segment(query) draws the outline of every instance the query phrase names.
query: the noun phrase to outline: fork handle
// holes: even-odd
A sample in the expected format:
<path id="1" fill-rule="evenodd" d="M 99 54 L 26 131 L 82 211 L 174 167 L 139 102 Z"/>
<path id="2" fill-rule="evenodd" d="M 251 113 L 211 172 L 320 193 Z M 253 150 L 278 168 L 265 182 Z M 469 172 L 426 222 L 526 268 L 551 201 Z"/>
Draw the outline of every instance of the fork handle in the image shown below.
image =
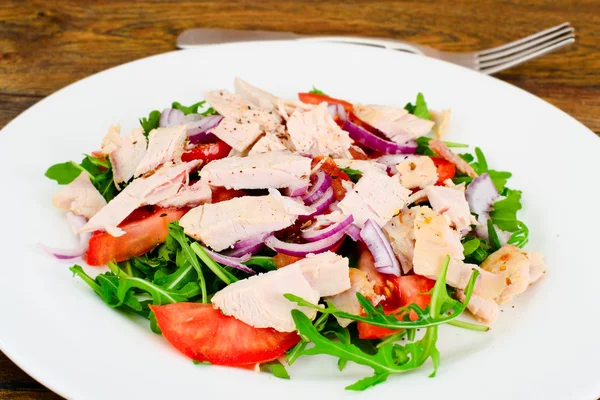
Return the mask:
<path id="1" fill-rule="evenodd" d="M 296 40 L 305 41 L 328 42 L 345 43 L 365 45 L 407 52 L 421 55 L 425 55 L 423 51 L 418 47 L 410 43 L 399 40 L 383 39 L 369 37 L 347 36 L 300 36 Z"/>

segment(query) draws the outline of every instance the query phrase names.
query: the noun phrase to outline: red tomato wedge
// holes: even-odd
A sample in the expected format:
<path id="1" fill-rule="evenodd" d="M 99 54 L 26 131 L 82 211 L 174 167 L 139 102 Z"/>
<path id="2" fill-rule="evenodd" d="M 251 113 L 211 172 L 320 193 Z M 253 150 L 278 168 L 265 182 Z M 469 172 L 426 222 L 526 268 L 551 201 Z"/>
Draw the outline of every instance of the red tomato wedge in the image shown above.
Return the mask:
<path id="1" fill-rule="evenodd" d="M 220 365 L 237 366 L 268 362 L 280 357 L 290 348 L 301 340 L 295 332 L 288 333 L 280 332 L 270 328 L 255 328 L 230 316 L 226 316 L 209 304 L 191 303 L 177 303 L 160 306 L 150 306 L 156 317 L 157 323 L 166 339 L 178 350 L 187 356 L 199 362 L 207 361 L 213 364 Z"/>
<path id="2" fill-rule="evenodd" d="M 277 269 L 285 267 L 298 261 L 304 258 L 300 257 L 278 253 L 273 257 L 273 260 L 275 264 Z"/>
<path id="3" fill-rule="evenodd" d="M 168 232 L 168 224 L 178 220 L 185 214 L 186 210 L 180 209 L 157 209 L 152 215 L 143 217 L 140 219 L 122 224 L 119 226 L 127 233 L 119 237 L 114 237 L 105 232 L 95 232 L 89 242 L 89 248 L 87 252 L 87 264 L 94 266 L 99 266 L 104 265 L 111 261 L 123 261 L 133 257 L 140 256 L 149 251 L 157 245 L 165 242 Z"/>
<path id="4" fill-rule="evenodd" d="M 227 189 L 223 187 L 212 187 L 212 203 L 218 203 L 224 201 L 230 200 L 234 198 L 245 196 L 247 195 L 245 191 L 241 190 Z"/>
<path id="5" fill-rule="evenodd" d="M 201 160 L 205 163 L 215 160 L 227 157 L 230 151 L 231 151 L 231 147 L 226 143 L 220 140 L 219 142 L 207 144 L 202 144 L 182 154 L 182 161 L 187 162 L 195 160 Z"/>
<path id="6" fill-rule="evenodd" d="M 446 179 L 450 179 L 454 177 L 456 170 L 455 165 L 449 161 L 439 157 L 431 157 L 431 158 L 435 165 L 437 170 L 438 178 L 436 185 L 443 185 L 443 183 Z"/>
<path id="7" fill-rule="evenodd" d="M 331 104 L 339 104 L 343 106 L 345 110 L 349 113 L 353 111 L 353 105 L 349 102 L 324 95 L 312 93 L 298 93 L 298 97 L 303 103 L 310 104 L 319 104 L 325 102 Z"/>
<path id="8" fill-rule="evenodd" d="M 409 276 L 393 277 L 389 278 L 386 284 L 389 287 L 394 287 L 395 295 L 399 296 L 401 308 L 412 304 L 416 304 L 423 309 L 428 306 L 431 300 L 431 296 L 427 293 L 435 286 L 435 281 L 419 275 L 407 275 Z M 359 337 L 363 339 L 374 339 L 381 338 L 400 331 L 401 330 L 392 330 L 372 325 L 362 322 L 357 322 L 357 326 L 359 333 Z M 411 310 L 410 319 L 415 320 L 419 317 Z M 389 313 L 397 312 L 397 309 L 390 309 Z M 384 309 L 387 311 L 389 310 L 384 302 Z"/>

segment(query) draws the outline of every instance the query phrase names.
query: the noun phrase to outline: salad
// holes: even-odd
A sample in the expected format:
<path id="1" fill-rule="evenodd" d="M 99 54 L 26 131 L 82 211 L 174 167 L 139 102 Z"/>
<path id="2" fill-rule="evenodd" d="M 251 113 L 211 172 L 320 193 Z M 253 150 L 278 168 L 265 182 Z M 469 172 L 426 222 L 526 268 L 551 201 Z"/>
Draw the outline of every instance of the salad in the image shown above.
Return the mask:
<path id="1" fill-rule="evenodd" d="M 360 104 L 334 98 L 316 89 L 298 95 L 298 100 L 283 100 L 236 77 L 235 92 L 219 90 L 204 93 L 204 100 L 187 107 L 177 102 L 163 111 L 151 111 L 129 135 L 122 135 L 119 126 L 111 126 L 100 146 L 78 162 L 71 161 L 51 166 L 45 174 L 63 187 L 53 196 L 54 206 L 63 211 L 81 245 L 69 250 L 39 245 L 57 259 L 84 259 L 88 266 L 73 265 L 70 270 L 83 281 L 110 307 L 148 319 L 151 329 L 196 363 L 254 368 L 288 379 L 287 369 L 299 358 L 323 353 L 336 358 L 341 372 L 349 361 L 370 367 L 374 373 L 345 388 L 361 391 L 386 380 L 392 375 L 419 368 L 431 359 L 434 377 L 441 360 L 436 344 L 441 323 L 485 333 L 499 316 L 499 305 L 508 303 L 544 275 L 546 269 L 541 254 L 523 250 L 528 241 L 528 227 L 518 219 L 522 192 L 506 186 L 511 173 L 492 169 L 479 147 L 471 154 L 463 150 L 467 145 L 442 141 L 451 111 L 430 111 L 422 94 L 404 107 Z M 85 271 L 107 266 L 91 275 Z"/>

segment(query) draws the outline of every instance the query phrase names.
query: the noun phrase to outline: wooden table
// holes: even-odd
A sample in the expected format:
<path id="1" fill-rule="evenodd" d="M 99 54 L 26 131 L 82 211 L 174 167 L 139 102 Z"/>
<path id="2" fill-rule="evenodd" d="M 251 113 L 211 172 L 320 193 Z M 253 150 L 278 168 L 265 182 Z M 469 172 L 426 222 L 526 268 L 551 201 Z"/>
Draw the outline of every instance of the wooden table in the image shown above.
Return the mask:
<path id="1" fill-rule="evenodd" d="M 185 29 L 196 27 L 213 27 L 294 31 L 300 33 L 353 34 L 398 38 L 451 51 L 467 51 L 494 46 L 567 21 L 576 26 L 578 37 L 576 44 L 549 55 L 501 73 L 497 77 L 524 89 L 548 101 L 570 114 L 600 135 L 600 9 L 600 0 L 562 1 L 547 0 L 511 1 L 482 0 L 478 1 L 448 0 L 434 3 L 421 0 L 401 2 L 335 1 L 218 1 L 167 3 L 147 1 L 134 2 L 126 0 L 89 2 L 68 0 L 58 2 L 3 0 L 0 11 L 0 127 L 4 125 L 23 111 L 44 97 L 69 84 L 92 74 L 132 60 L 173 50 L 176 36 Z M 29 377 L 0 353 L 0 399 L 53 399 L 58 398 Z"/>

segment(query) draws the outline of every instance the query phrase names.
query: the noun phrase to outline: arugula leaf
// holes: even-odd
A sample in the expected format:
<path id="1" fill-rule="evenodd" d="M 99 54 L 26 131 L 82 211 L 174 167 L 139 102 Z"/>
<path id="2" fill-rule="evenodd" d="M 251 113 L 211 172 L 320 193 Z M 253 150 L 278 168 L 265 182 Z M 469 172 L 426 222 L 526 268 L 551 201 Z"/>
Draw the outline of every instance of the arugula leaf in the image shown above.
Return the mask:
<path id="1" fill-rule="evenodd" d="M 433 120 L 428 110 L 426 102 L 422 93 L 418 93 L 416 100 L 415 105 L 411 104 L 410 102 L 406 104 L 404 108 L 411 114 L 415 115 L 417 117 L 429 120 Z"/>
<path id="2" fill-rule="evenodd" d="M 215 115 L 220 115 L 211 107 L 210 106 L 207 110 L 201 113 L 200 114 L 204 116 Z"/>
<path id="3" fill-rule="evenodd" d="M 478 273 L 475 269 L 465 289 L 465 304 L 453 299 L 448 294 L 446 287 L 446 275 L 450 259 L 447 255 L 436 282 L 431 292 L 431 301 L 427 312 L 415 305 L 404 308 L 403 313 L 413 309 L 419 318 L 415 321 L 398 320 L 396 316 L 387 316 L 382 307 L 376 308 L 358 292 L 358 300 L 367 316 L 363 317 L 343 312 L 329 304 L 323 309 L 298 297 L 288 294 L 284 296 L 302 306 L 317 308 L 324 314 L 329 314 L 392 329 L 409 328 L 424 327 L 428 329 L 422 339 L 403 346 L 389 342 L 379 347 L 374 354 L 366 353 L 354 344 L 335 342 L 320 333 L 304 313 L 299 310 L 292 310 L 292 316 L 299 334 L 303 340 L 312 342 L 314 347 L 301 351 L 303 355 L 327 354 L 370 367 L 374 370 L 374 376 L 365 378 L 345 388 L 349 390 L 364 390 L 386 380 L 390 374 L 402 373 L 420 367 L 431 357 L 434 369 L 430 376 L 435 376 L 440 360 L 440 355 L 436 345 L 438 337 L 438 324 L 450 322 L 462 313 L 470 300 Z"/>
<path id="4" fill-rule="evenodd" d="M 494 224 L 500 229 L 510 232 L 514 232 L 520 229 L 517 218 L 517 212 L 522 208 L 521 199 L 522 191 L 508 189 L 505 198 L 494 203 L 493 209 L 490 213 L 490 216 Z"/>
<path id="5" fill-rule="evenodd" d="M 521 221 L 517 221 L 518 229 L 512 233 L 511 237 L 508 241 L 508 244 L 513 244 L 522 249 L 528 242 L 529 231 L 527 225 Z"/>
<path id="6" fill-rule="evenodd" d="M 202 101 L 195 103 L 190 106 L 183 106 L 181 103 L 177 102 L 173 102 L 172 104 L 172 108 L 177 109 L 181 111 L 186 115 L 193 113 L 198 113 L 198 108 L 203 106 L 206 102 L 205 101 Z"/>
<path id="7" fill-rule="evenodd" d="M 360 178 L 362 177 L 363 173 L 360 171 L 355 169 L 347 168 L 340 168 L 340 170 L 347 174 L 350 179 L 353 183 L 357 183 Z"/>
<path id="8" fill-rule="evenodd" d="M 489 242 L 492 252 L 494 252 L 498 250 L 502 246 L 495 228 L 493 223 L 491 219 L 488 219 L 487 224 L 487 228 L 488 232 Z"/>
<path id="9" fill-rule="evenodd" d="M 483 153 L 479 147 L 475 147 L 475 152 L 477 159 L 477 163 L 473 165 L 477 173 L 480 175 L 486 172 L 488 172 L 488 166 L 487 161 Z"/>
<path id="10" fill-rule="evenodd" d="M 272 373 L 275 377 L 282 379 L 291 379 L 285 368 L 283 364 L 277 360 L 275 360 L 270 362 L 263 364 L 262 363 L 260 367 L 261 371 Z"/>
<path id="11" fill-rule="evenodd" d="M 169 228 L 169 235 L 173 237 L 178 242 L 181 247 L 181 253 L 183 258 L 193 266 L 197 273 L 198 281 L 202 295 L 202 303 L 207 303 L 208 301 L 206 286 L 206 282 L 204 276 L 201 265 L 195 253 L 190 246 L 189 241 L 182 228 L 180 227 L 178 222 L 169 223 L 168 230 Z"/>
<path id="12" fill-rule="evenodd" d="M 243 264 L 249 266 L 253 265 L 258 266 L 266 270 L 273 270 L 277 269 L 273 257 L 263 256 L 253 256 L 248 260 L 242 263 Z"/>
<path id="13" fill-rule="evenodd" d="M 473 238 L 462 243 L 463 247 L 463 253 L 466 257 L 467 256 L 473 253 L 480 245 L 481 241 L 477 238 Z"/>
<path id="14" fill-rule="evenodd" d="M 148 117 L 143 117 L 139 119 L 139 121 L 141 125 L 144 130 L 144 135 L 147 137 L 150 132 L 154 129 L 158 128 L 159 124 L 159 121 L 161 113 L 157 110 L 154 110 L 150 112 Z"/>
<path id="15" fill-rule="evenodd" d="M 323 95 L 321 96 L 326 96 L 330 97 L 327 94 L 322 91 L 318 89 L 313 86 L 313 87 L 309 92 L 309 93 L 314 94 Z"/>
<path id="16" fill-rule="evenodd" d="M 219 264 L 212 259 L 197 242 L 191 243 L 191 248 L 194 252 L 203 262 L 207 266 L 211 269 L 216 276 L 228 285 L 233 282 L 236 282 L 238 279 Z"/>
<path id="17" fill-rule="evenodd" d="M 47 178 L 57 181 L 58 184 L 62 185 L 69 184 L 79 176 L 83 170 L 81 166 L 72 161 L 56 164 L 48 168 L 45 174 Z"/>
<path id="18" fill-rule="evenodd" d="M 107 305 L 114 308 L 118 307 L 122 304 L 126 305 L 134 311 L 141 311 L 143 306 L 132 296 L 127 296 L 121 304 L 120 303 L 117 297 L 117 293 L 118 285 L 117 287 L 118 278 L 110 273 L 101 274 L 96 277 L 96 279 L 91 278 L 83 269 L 80 265 L 75 265 L 70 268 L 74 275 L 77 275 L 101 297 Z"/>

